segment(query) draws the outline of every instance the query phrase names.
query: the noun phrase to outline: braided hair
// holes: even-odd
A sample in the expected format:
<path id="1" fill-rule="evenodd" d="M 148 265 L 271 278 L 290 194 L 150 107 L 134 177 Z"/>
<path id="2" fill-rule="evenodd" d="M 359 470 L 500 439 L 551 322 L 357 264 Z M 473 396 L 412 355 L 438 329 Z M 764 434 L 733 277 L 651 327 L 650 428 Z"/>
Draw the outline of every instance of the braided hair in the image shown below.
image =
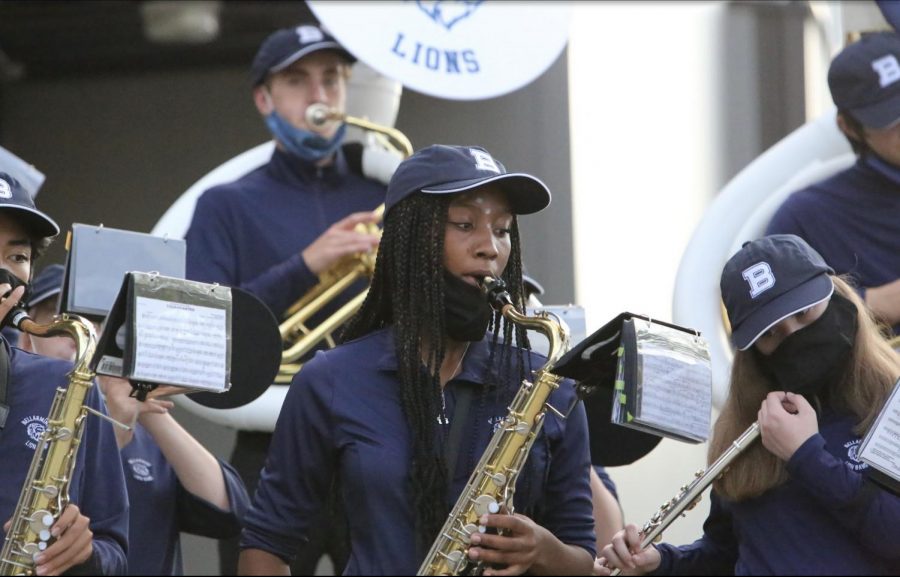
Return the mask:
<path id="1" fill-rule="evenodd" d="M 445 345 L 444 296 L 444 242 L 448 210 L 454 195 L 435 195 L 415 193 L 395 205 L 386 215 L 373 278 L 367 297 L 360 311 L 349 322 L 343 336 L 345 342 L 386 327 L 393 326 L 402 409 L 408 425 L 412 447 L 412 459 L 409 483 L 416 515 L 417 536 L 421 544 L 431 544 L 448 515 L 447 500 L 449 484 L 446 461 L 441 441 L 443 431 L 438 425 L 441 408 L 440 368 L 444 359 Z M 510 380 L 512 347 L 497 346 L 501 334 L 504 342 L 527 347 L 525 330 L 495 314 L 490 325 L 493 330 L 489 368 L 499 360 L 501 383 L 519 382 L 525 373 L 524 352 L 519 348 L 517 368 L 520 378 Z M 517 308 L 522 309 L 523 298 L 521 253 L 517 222 L 514 217 L 510 233 L 511 249 L 508 263 L 502 277 Z"/>

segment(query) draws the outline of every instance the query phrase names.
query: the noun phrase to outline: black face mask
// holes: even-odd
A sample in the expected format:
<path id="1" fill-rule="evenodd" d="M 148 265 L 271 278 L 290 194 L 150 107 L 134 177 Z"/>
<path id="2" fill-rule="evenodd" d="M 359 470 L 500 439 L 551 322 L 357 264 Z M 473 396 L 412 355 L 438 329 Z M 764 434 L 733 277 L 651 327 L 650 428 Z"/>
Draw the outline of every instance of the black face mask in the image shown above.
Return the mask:
<path id="1" fill-rule="evenodd" d="M 30 297 L 30 285 L 24 282 L 6 269 L 0 268 L 0 284 L 10 284 L 11 289 L 0 297 L 6 297 L 14 290 L 20 286 L 26 286 L 25 292 L 19 302 L 19 305 L 7 314 L 0 324 L 0 328 L 10 326 L 12 318 L 17 309 L 23 309 L 27 306 L 27 302 Z"/>
<path id="2" fill-rule="evenodd" d="M 845 375 L 857 332 L 857 309 L 849 300 L 835 293 L 823 315 L 811 324 L 787 337 L 770 356 L 766 356 L 756 351 L 758 361 L 763 373 L 771 379 L 778 389 L 803 395 L 808 397 L 824 395 L 841 381 Z"/>
<path id="3" fill-rule="evenodd" d="M 449 337 L 458 341 L 480 341 L 484 336 L 493 314 L 493 310 L 481 290 L 469 284 L 445 270 L 444 277 L 444 300 L 445 328 Z"/>

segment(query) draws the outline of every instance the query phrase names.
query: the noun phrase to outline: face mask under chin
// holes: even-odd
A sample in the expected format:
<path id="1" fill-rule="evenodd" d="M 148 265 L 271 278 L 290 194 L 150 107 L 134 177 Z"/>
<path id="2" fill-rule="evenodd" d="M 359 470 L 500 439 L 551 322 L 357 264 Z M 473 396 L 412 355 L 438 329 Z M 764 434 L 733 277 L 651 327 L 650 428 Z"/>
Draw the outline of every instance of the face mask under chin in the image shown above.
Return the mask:
<path id="1" fill-rule="evenodd" d="M 493 311 L 482 291 L 445 270 L 444 277 L 444 302 L 445 328 L 448 336 L 452 339 L 459 341 L 479 341 L 483 339 L 493 315 Z"/>
<path id="2" fill-rule="evenodd" d="M 771 355 L 764 355 L 754 348 L 759 367 L 776 389 L 801 394 L 807 397 L 823 397 L 843 380 L 848 369 L 857 332 L 857 311 L 852 302 L 835 292 L 823 315 L 811 324 L 787 337 Z"/>
<path id="3" fill-rule="evenodd" d="M 265 121 L 270 132 L 289 154 L 308 162 L 317 162 L 330 157 L 339 149 L 346 132 L 346 124 L 342 124 L 333 137 L 327 139 L 313 132 L 296 128 L 284 119 L 273 109 L 271 113 L 266 116 Z"/>

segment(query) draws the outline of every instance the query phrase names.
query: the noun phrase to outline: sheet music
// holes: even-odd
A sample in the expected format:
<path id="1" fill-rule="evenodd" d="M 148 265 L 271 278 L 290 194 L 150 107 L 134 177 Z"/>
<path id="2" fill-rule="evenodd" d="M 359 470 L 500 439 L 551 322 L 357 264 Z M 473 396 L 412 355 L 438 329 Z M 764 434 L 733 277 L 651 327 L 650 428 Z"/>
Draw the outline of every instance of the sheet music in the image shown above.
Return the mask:
<path id="1" fill-rule="evenodd" d="M 135 300 L 135 317 L 136 335 L 135 362 L 132 379 L 194 387 L 215 391 L 225 390 L 227 386 L 227 318 L 225 309 L 161 300 L 138 296 Z"/>
<path id="2" fill-rule="evenodd" d="M 867 435 L 860 449 L 859 458 L 863 461 L 878 469 L 900 482 L 900 392 L 900 381 L 898 381 L 884 408 L 875 422 L 871 430 Z"/>
<path id="3" fill-rule="evenodd" d="M 638 345 L 639 371 L 637 391 L 639 395 L 639 412 L 635 417 L 636 421 L 666 430 L 699 441 L 705 441 L 709 435 L 712 403 L 712 374 L 709 353 L 704 341 L 695 335 L 638 319 L 634 319 Z"/>
<path id="4" fill-rule="evenodd" d="M 641 360 L 641 371 L 642 391 L 640 421 L 681 433 L 700 440 L 706 440 L 710 425 L 711 390 L 710 385 L 711 373 L 709 365 L 688 361 L 670 354 L 665 351 L 644 351 Z"/>

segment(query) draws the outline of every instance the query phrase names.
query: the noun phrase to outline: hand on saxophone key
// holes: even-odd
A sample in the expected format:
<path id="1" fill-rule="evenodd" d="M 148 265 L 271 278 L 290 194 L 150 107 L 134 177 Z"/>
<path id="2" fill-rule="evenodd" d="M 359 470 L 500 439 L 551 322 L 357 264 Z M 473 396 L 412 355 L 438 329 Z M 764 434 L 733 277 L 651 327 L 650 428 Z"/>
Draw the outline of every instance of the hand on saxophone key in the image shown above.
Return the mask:
<path id="1" fill-rule="evenodd" d="M 518 575 L 529 571 L 541 556 L 541 552 L 548 537 L 552 538 L 549 532 L 529 518 L 519 514 L 510 515 L 502 511 L 498 513 L 483 515 L 480 520 L 480 526 L 497 529 L 500 534 L 482 533 L 478 532 L 471 535 L 470 559 L 502 567 L 500 568 L 485 568 L 483 575 Z"/>
<path id="2" fill-rule="evenodd" d="M 653 545 L 641 551 L 641 537 L 638 529 L 634 524 L 630 524 L 614 535 L 612 542 L 602 549 L 595 561 L 593 575 L 610 575 L 613 569 L 620 569 L 624 575 L 641 575 L 656 570 L 662 561 L 659 553 Z"/>
<path id="3" fill-rule="evenodd" d="M 317 275 L 328 269 L 343 257 L 352 254 L 368 252 L 379 245 L 380 236 L 356 230 L 357 225 L 377 223 L 380 217 L 376 212 L 358 212 L 349 215 L 331 226 L 301 253 L 309 270 Z"/>
<path id="4" fill-rule="evenodd" d="M 50 532 L 55 541 L 44 551 L 35 557 L 36 575 L 60 575 L 75 566 L 86 562 L 91 556 L 93 552 L 93 534 L 89 527 L 90 519 L 82 514 L 77 506 L 73 504 L 69 504 L 51 528 Z"/>

